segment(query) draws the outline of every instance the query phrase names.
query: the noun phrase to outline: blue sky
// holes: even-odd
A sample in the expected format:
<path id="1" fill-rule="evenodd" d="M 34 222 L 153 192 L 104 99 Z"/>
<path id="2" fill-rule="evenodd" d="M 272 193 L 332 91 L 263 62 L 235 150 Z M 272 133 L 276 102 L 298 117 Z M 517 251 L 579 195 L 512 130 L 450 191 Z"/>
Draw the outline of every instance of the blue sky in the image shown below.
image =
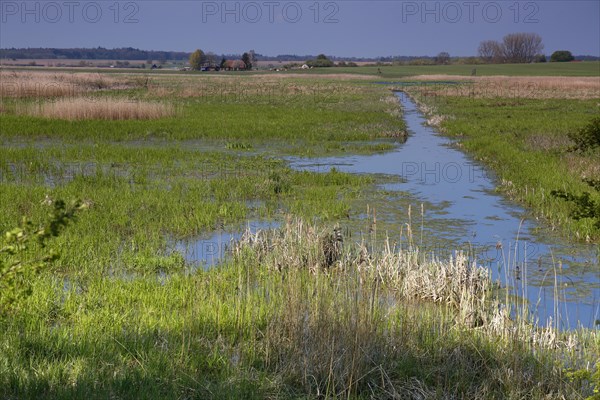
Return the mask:
<path id="1" fill-rule="evenodd" d="M 454 56 L 476 55 L 478 44 L 485 39 L 500 39 L 508 32 L 535 32 L 542 36 L 546 54 L 565 49 L 579 55 L 587 54 L 600 56 L 600 0 L 568 1 L 473 1 L 469 0 L 449 1 L 354 1 L 350 0 L 334 1 L 201 1 L 197 0 L 87 1 L 70 0 L 16 1 L 0 0 L 0 47 L 132 47 L 149 50 L 192 51 L 197 48 L 218 53 L 239 53 L 253 49 L 260 54 L 325 54 L 339 56 L 435 55 L 445 50 Z"/>

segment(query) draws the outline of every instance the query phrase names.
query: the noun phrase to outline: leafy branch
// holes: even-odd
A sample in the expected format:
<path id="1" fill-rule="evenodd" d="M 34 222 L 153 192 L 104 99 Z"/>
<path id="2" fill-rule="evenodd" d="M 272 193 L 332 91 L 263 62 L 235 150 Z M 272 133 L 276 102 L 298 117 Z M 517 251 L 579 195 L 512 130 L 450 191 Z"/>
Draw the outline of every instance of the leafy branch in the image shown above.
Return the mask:
<path id="1" fill-rule="evenodd" d="M 72 221 L 76 220 L 76 213 L 86 208 L 88 204 L 76 201 L 68 205 L 63 200 L 49 201 L 45 204 L 53 205 L 53 209 L 44 225 L 36 227 L 31 221 L 24 217 L 20 226 L 5 232 L 3 241 L 0 245 L 0 315 L 9 313 L 18 300 L 28 297 L 32 293 L 31 284 L 33 278 L 59 258 L 59 253 L 55 250 L 47 247 L 49 239 L 59 236 L 62 230 Z"/>

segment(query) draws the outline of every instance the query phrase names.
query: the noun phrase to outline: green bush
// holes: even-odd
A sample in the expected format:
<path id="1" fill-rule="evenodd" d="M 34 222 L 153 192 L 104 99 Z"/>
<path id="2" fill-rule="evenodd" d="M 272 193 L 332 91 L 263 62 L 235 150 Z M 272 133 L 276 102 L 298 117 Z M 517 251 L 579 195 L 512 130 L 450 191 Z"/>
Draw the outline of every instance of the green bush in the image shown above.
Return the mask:
<path id="1" fill-rule="evenodd" d="M 319 54 L 316 59 L 309 60 L 305 63 L 310 67 L 333 67 L 334 63 L 323 54 Z"/>
<path id="2" fill-rule="evenodd" d="M 578 220 L 586 218 L 592 219 L 596 227 L 600 228 L 600 202 L 595 201 L 591 196 L 589 192 L 585 192 L 580 195 L 574 195 L 568 192 L 561 190 L 553 190 L 550 195 L 574 203 L 574 208 L 570 214 L 573 219 Z"/>
<path id="3" fill-rule="evenodd" d="M 84 209 L 86 205 L 79 202 L 74 202 L 68 206 L 61 200 L 53 201 L 47 198 L 46 202 L 53 205 L 53 210 L 44 226 L 37 227 L 30 221 L 24 218 L 20 226 L 6 232 L 3 239 L 4 243 L 0 243 L 0 316 L 5 315 L 14 309 L 15 303 L 31 294 L 31 281 L 35 276 L 59 257 L 59 253 L 52 249 L 47 248 L 47 243 L 50 238 L 58 236 L 62 230 L 69 222 L 74 220 L 77 211 Z"/>
<path id="4" fill-rule="evenodd" d="M 555 51 L 551 56 L 550 62 L 569 62 L 574 60 L 575 59 L 571 52 L 569 51 L 559 50 L 561 51 Z"/>
<path id="5" fill-rule="evenodd" d="M 584 151 L 598 147 L 600 147 L 600 117 L 595 117 L 590 123 L 578 131 L 574 132 L 568 134 L 569 138 L 575 142 L 575 150 Z"/>

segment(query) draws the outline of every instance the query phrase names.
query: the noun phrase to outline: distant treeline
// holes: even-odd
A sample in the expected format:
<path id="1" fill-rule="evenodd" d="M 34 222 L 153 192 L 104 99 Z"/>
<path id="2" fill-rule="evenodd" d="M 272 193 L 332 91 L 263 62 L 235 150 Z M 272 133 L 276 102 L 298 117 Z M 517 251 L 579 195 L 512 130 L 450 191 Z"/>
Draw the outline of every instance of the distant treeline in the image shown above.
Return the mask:
<path id="1" fill-rule="evenodd" d="M 75 48 L 67 49 L 45 48 L 20 48 L 0 49 L 0 57 L 11 59 L 58 59 L 105 60 L 164 60 L 168 61 L 175 60 L 187 60 L 191 53 L 184 52 L 164 51 L 149 51 L 132 48 L 126 48 L 108 49 L 99 47 L 97 48 Z"/>
<path id="2" fill-rule="evenodd" d="M 108 49 L 99 47 L 97 48 L 74 48 L 68 49 L 46 48 L 14 48 L 0 49 L 0 58 L 13 59 L 58 59 L 103 60 L 126 60 L 187 61 L 192 52 L 186 52 L 142 50 L 129 47 L 125 48 Z M 392 56 L 371 58 L 361 57 L 344 57 L 328 56 L 333 61 L 370 62 L 393 63 L 429 60 L 434 61 L 437 57 L 427 56 Z M 256 54 L 255 59 L 262 61 L 296 61 L 300 62 L 315 58 L 315 55 L 297 55 L 287 54 L 271 56 Z M 574 57 L 579 61 L 599 61 L 600 57 L 584 55 Z M 226 58 L 238 59 L 240 55 L 228 54 L 222 56 Z"/>
<path id="3" fill-rule="evenodd" d="M 575 60 L 580 61 L 600 61 L 600 57 L 595 56 L 585 55 L 581 56 L 581 55 L 579 56 L 575 56 Z"/>

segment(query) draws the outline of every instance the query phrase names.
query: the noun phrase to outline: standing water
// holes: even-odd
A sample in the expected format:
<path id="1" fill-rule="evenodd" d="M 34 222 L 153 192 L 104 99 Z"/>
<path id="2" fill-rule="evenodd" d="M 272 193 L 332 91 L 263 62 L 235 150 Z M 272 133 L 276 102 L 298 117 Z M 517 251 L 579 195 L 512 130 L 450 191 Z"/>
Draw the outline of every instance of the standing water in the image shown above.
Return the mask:
<path id="1" fill-rule="evenodd" d="M 478 263 L 489 268 L 493 278 L 512 288 L 513 293 L 528 301 L 530 311 L 539 318 L 539 323 L 544 324 L 551 318 L 561 329 L 572 329 L 581 326 L 590 328 L 597 327 L 600 319 L 600 271 L 598 247 L 593 245 L 567 244 L 558 237 L 539 236 L 540 227 L 525 210 L 495 193 L 494 177 L 488 176 L 483 167 L 452 146 L 448 139 L 438 135 L 433 129 L 425 125 L 426 121 L 414 102 L 403 93 L 398 93 L 409 133 L 409 140 L 392 152 L 377 155 L 323 158 L 310 162 L 295 160 L 295 168 L 316 171 L 325 171 L 333 167 L 346 172 L 365 174 L 382 174 L 400 176 L 405 183 L 386 185 L 384 189 L 406 192 L 423 202 L 437 206 L 435 216 L 426 213 L 426 217 L 439 219 L 434 230 L 429 230 L 420 246 L 434 248 L 441 238 L 449 240 L 459 248 L 473 249 Z"/>

